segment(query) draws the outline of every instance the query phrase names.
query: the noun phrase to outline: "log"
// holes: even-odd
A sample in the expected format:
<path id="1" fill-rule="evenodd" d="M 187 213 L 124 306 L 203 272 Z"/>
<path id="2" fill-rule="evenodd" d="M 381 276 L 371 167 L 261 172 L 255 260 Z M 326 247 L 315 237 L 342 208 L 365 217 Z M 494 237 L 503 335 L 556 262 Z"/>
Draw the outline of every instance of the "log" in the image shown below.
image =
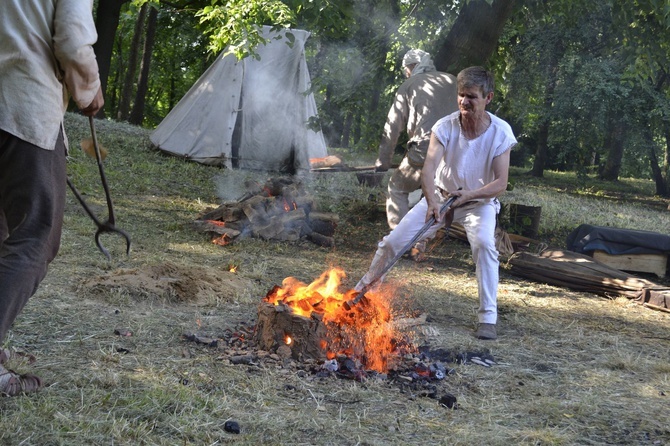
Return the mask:
<path id="1" fill-rule="evenodd" d="M 296 180 L 285 178 L 271 178 L 266 181 L 263 190 L 270 196 L 278 196 L 286 194 L 286 190 L 292 187 L 297 188 L 301 188 L 301 184 L 294 181 Z"/>
<path id="2" fill-rule="evenodd" d="M 303 195 L 305 196 L 296 197 L 292 203 L 295 208 L 301 208 L 305 210 L 305 212 L 310 213 L 315 206 L 313 197 L 307 195 Z"/>
<path id="3" fill-rule="evenodd" d="M 273 206 L 275 201 L 274 197 L 255 196 L 244 202 L 242 206 L 243 212 L 252 224 L 266 224 L 270 217 L 267 211 L 267 209 Z"/>
<path id="4" fill-rule="evenodd" d="M 310 220 L 318 220 L 332 222 L 336 224 L 339 223 L 339 217 L 337 214 L 333 213 L 313 211 L 309 213 Z"/>
<path id="5" fill-rule="evenodd" d="M 283 226 L 285 226 L 298 221 L 302 224 L 302 221 L 306 219 L 307 216 L 303 208 L 297 208 L 299 209 L 292 210 L 288 212 L 283 212 L 277 216 L 278 220 L 280 221 Z"/>
<path id="6" fill-rule="evenodd" d="M 662 278 L 666 275 L 668 255 L 666 253 L 654 254 L 647 253 L 641 254 L 627 254 L 613 255 L 601 250 L 595 250 L 593 253 L 593 258 L 613 268 L 620 270 L 635 272 L 640 272 L 653 273 Z"/>
<path id="7" fill-rule="evenodd" d="M 299 240 L 301 236 L 301 227 L 294 227 L 292 228 L 286 228 L 278 234 L 275 238 L 277 240 L 293 242 Z"/>
<path id="8" fill-rule="evenodd" d="M 307 239 L 320 246 L 325 247 L 331 247 L 335 246 L 335 242 L 334 238 L 322 235 L 316 232 L 312 232 L 307 235 Z"/>
<path id="9" fill-rule="evenodd" d="M 319 158 L 314 158 L 310 159 L 310 167 L 313 169 L 328 167 L 338 166 L 342 165 L 342 159 L 334 155 L 330 155 L 325 157 Z"/>
<path id="10" fill-rule="evenodd" d="M 266 220 L 258 220 L 254 223 L 252 223 L 251 229 L 253 237 L 258 237 L 267 240 L 274 238 L 284 230 L 283 226 L 278 222 L 276 217 L 272 217 Z"/>
<path id="11" fill-rule="evenodd" d="M 213 210 L 206 213 L 199 218 L 199 220 L 218 220 L 227 222 L 232 221 L 236 221 L 241 219 L 245 217 L 244 213 L 239 203 L 226 203 Z"/>
<path id="12" fill-rule="evenodd" d="M 533 238 L 537 236 L 541 217 L 541 207 L 535 206 L 530 206 L 514 203 L 509 204 L 509 212 L 510 226 L 517 232 L 524 237 Z"/>
<path id="13" fill-rule="evenodd" d="M 554 250 L 547 250 L 538 255 L 525 252 L 518 252 L 511 256 L 508 263 L 512 274 L 540 282 L 610 297 L 614 295 L 621 295 L 630 298 L 635 298 L 641 289 L 659 287 L 655 283 L 630 275 L 601 263 L 588 256 L 570 251 Z"/>
<path id="14" fill-rule="evenodd" d="M 326 351 L 328 330 L 319 316 L 314 313 L 310 318 L 294 314 L 290 308 L 283 304 L 275 305 L 265 302 L 261 302 L 258 307 L 258 321 L 256 325 L 255 339 L 260 349 L 272 352 L 276 352 L 278 348 L 286 346 L 290 349 L 290 355 L 293 359 L 300 360 L 311 359 L 322 360 L 326 359 Z"/>
<path id="15" fill-rule="evenodd" d="M 197 220 L 192 223 L 196 229 L 203 232 L 212 233 L 220 235 L 228 235 L 231 239 L 236 237 L 240 235 L 241 231 L 226 226 L 223 222 L 211 221 L 205 221 Z"/>
<path id="16" fill-rule="evenodd" d="M 244 182 L 247 189 L 256 195 L 245 194 L 243 198 L 235 202 L 227 202 L 215 209 L 208 211 L 196 221 L 195 226 L 199 230 L 227 236 L 226 242 L 247 231 L 257 238 L 296 241 L 306 235 L 317 232 L 321 235 L 315 235 L 310 239 L 321 246 L 334 246 L 333 236 L 339 218 L 335 214 L 311 212 L 316 207 L 313 197 L 304 190 L 301 182 L 286 178 L 270 178 L 263 184 L 256 182 Z M 316 232 L 309 224 L 309 213 L 314 214 L 313 219 Z"/>
<path id="17" fill-rule="evenodd" d="M 320 234 L 325 236 L 332 237 L 334 234 L 337 227 L 337 223 L 332 220 L 323 220 L 318 218 L 314 218 L 314 213 L 311 213 L 308 220 L 309 226 L 313 231 Z"/>

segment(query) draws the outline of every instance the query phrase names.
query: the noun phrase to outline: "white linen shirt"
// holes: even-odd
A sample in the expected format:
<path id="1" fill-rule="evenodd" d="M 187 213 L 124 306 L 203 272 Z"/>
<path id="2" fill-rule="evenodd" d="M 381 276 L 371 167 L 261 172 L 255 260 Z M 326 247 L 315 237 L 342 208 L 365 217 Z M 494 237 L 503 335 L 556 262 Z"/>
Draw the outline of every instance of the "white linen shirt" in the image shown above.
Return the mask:
<path id="1" fill-rule="evenodd" d="M 438 165 L 435 178 L 435 185 L 446 191 L 454 191 L 460 188 L 467 190 L 476 190 L 494 181 L 493 159 L 511 149 L 517 142 L 509 124 L 503 120 L 488 112 L 491 119 L 491 123 L 484 133 L 473 139 L 467 139 L 462 132 L 459 118 L 460 112 L 454 112 L 436 122 L 432 129 L 435 136 L 444 147 L 444 155 Z M 487 203 L 490 199 L 478 200 Z"/>
<path id="2" fill-rule="evenodd" d="M 78 107 L 84 108 L 91 104 L 100 87 L 97 63 L 92 46 L 98 38 L 92 16 L 93 0 L 2 0 L 0 7 L 0 129 L 36 146 L 49 150 L 54 149 L 67 105 L 69 91 Z"/>

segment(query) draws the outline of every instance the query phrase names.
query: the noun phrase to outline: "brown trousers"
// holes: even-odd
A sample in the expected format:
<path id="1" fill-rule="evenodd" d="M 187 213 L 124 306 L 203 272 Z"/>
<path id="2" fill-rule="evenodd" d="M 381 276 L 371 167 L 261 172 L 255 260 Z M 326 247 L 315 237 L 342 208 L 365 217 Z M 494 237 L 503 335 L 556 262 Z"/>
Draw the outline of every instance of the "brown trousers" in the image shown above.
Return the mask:
<path id="1" fill-rule="evenodd" d="M 46 275 L 48 265 L 55 257 L 59 249 L 63 220 L 66 186 L 66 153 L 62 132 L 59 136 L 55 150 L 45 150 L 0 130 L 0 345 L 15 320 Z"/>

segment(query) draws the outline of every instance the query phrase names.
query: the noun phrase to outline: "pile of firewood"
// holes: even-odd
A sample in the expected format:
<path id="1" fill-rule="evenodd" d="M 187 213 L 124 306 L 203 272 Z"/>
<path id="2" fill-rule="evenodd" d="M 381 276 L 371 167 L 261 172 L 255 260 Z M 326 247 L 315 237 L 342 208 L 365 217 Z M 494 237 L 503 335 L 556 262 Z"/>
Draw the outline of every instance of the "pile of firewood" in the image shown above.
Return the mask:
<path id="1" fill-rule="evenodd" d="M 247 191 L 242 197 L 235 201 L 225 203 L 199 217 L 195 222 L 195 227 L 214 236 L 213 242 L 222 245 L 228 244 L 241 237 L 250 236 L 268 240 L 295 241 L 305 238 L 321 246 L 330 247 L 334 246 L 334 233 L 339 220 L 337 214 L 318 212 L 314 198 L 306 192 L 298 180 L 283 178 L 276 179 L 270 178 L 263 184 L 249 181 L 245 184 Z"/>

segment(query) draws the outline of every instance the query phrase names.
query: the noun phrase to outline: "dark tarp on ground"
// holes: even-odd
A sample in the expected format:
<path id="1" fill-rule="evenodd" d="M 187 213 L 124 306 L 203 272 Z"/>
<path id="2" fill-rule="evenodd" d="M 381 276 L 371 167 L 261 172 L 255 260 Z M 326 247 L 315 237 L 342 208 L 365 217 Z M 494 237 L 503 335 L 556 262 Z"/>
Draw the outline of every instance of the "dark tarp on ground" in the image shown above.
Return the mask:
<path id="1" fill-rule="evenodd" d="M 596 250 L 601 250 L 611 255 L 636 254 L 661 254 L 665 252 L 670 252 L 670 236 L 656 232 L 587 225 L 583 223 L 569 234 L 566 242 L 568 250 L 580 253 L 590 253 Z"/>

